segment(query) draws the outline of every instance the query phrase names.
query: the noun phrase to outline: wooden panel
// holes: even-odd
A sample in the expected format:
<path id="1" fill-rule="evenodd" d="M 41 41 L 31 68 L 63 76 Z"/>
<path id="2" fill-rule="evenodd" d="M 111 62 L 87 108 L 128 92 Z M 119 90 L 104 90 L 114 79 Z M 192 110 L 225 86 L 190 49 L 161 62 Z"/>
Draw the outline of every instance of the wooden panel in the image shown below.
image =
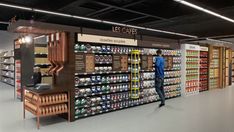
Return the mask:
<path id="1" fill-rule="evenodd" d="M 95 67 L 94 54 L 86 54 L 85 57 L 85 72 L 90 73 L 90 72 L 94 72 L 95 71 Z"/>
<path id="2" fill-rule="evenodd" d="M 154 56 L 150 55 L 148 57 L 148 70 L 153 70 L 153 57 Z"/>
<path id="3" fill-rule="evenodd" d="M 121 61 L 120 59 L 121 65 L 121 71 L 127 71 L 128 69 L 128 55 L 121 55 Z"/>
<path id="4" fill-rule="evenodd" d="M 75 68 L 76 72 L 80 73 L 85 72 L 85 58 L 84 54 L 80 53 L 81 54 L 77 53 L 75 56 Z"/>
<path id="5" fill-rule="evenodd" d="M 121 55 L 113 55 L 113 71 L 120 71 L 121 69 Z"/>

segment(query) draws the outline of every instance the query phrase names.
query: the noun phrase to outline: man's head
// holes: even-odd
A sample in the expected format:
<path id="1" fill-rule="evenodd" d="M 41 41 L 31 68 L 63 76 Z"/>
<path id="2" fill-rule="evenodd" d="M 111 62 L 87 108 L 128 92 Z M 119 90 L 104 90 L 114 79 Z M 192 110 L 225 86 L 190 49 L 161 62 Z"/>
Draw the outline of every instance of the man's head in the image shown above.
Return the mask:
<path id="1" fill-rule="evenodd" d="M 162 50 L 160 49 L 157 50 L 157 55 L 160 56 L 162 55 Z"/>

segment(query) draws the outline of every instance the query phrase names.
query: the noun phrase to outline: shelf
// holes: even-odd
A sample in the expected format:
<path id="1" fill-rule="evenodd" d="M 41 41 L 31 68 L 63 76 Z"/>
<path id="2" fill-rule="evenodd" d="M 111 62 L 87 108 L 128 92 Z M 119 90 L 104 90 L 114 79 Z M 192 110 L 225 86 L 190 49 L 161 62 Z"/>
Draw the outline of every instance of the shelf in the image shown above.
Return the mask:
<path id="1" fill-rule="evenodd" d="M 34 54 L 35 58 L 47 58 L 47 54 Z"/>
<path id="2" fill-rule="evenodd" d="M 10 71 L 14 72 L 14 70 L 8 69 L 0 69 L 1 70 L 6 71 Z"/>
<path id="3" fill-rule="evenodd" d="M 100 54 L 122 54 L 127 55 L 131 53 L 117 52 L 109 52 L 95 51 L 76 51 L 75 49 L 75 53 L 87 53 Z"/>
<path id="4" fill-rule="evenodd" d="M 204 92 L 209 90 L 207 89 L 203 90 L 199 90 L 199 92 Z"/>
<path id="5" fill-rule="evenodd" d="M 199 58 L 199 56 L 187 56 L 186 54 L 186 58 Z"/>
<path id="6" fill-rule="evenodd" d="M 75 110 L 82 108 L 88 108 L 102 105 L 103 104 L 111 104 L 120 102 L 127 101 L 131 98 L 129 97 L 127 98 L 126 98 L 111 100 L 112 99 L 108 100 L 101 101 L 98 103 L 93 103 L 88 105 L 88 104 L 81 106 L 77 106 L 75 103 Z"/>
<path id="7" fill-rule="evenodd" d="M 76 83 L 75 87 L 83 86 L 87 86 L 98 85 L 102 85 L 111 84 L 115 83 L 113 84 L 118 83 L 127 83 L 131 82 L 128 80 L 126 81 L 120 81 L 106 82 L 107 83 L 102 82 L 94 83 L 89 83 L 79 84 L 77 85 Z"/>
<path id="8" fill-rule="evenodd" d="M 164 79 L 176 78 L 180 78 L 182 76 L 178 75 L 180 76 L 174 76 L 168 77 L 164 77 Z M 140 81 L 144 81 L 155 80 L 155 78 L 143 79 L 141 77 Z"/>
<path id="9" fill-rule="evenodd" d="M 208 75 L 208 73 L 204 74 L 205 73 L 201 74 L 199 75 Z"/>
<path id="10" fill-rule="evenodd" d="M 152 100 L 148 100 L 146 101 L 140 102 L 133 104 L 135 103 L 130 104 L 127 106 L 116 108 L 112 108 L 105 110 L 104 110 L 100 112 L 96 112 L 88 114 L 84 114 L 78 115 L 75 114 L 75 119 L 79 119 L 87 117 L 101 114 L 110 112 L 118 110 L 127 109 L 125 108 L 135 107 L 141 105 L 143 105 L 156 102 L 160 100 L 154 100 L 150 101 Z M 167 96 L 166 100 L 171 99 L 182 96 L 180 95 L 176 95 L 178 96 L 168 97 Z"/>
<path id="11" fill-rule="evenodd" d="M 14 63 L 1 62 L 0 64 L 2 64 L 13 65 Z"/>
<path id="12" fill-rule="evenodd" d="M 75 94 L 75 98 L 80 98 L 93 96 L 104 95 L 112 94 L 117 93 L 121 93 L 130 91 L 129 88 L 128 90 L 116 91 L 103 92 L 93 93 L 88 95 L 86 94 L 82 96 L 76 95 Z"/>
<path id="13" fill-rule="evenodd" d="M 59 104 L 68 103 L 68 100 L 64 100 L 64 101 L 55 102 L 42 104 L 39 103 L 39 105 L 38 103 L 39 107 L 44 106 L 48 106 L 55 105 Z M 35 105 L 37 104 L 37 101 L 36 101 L 29 97 L 25 96 L 25 99 Z"/>
<path id="14" fill-rule="evenodd" d="M 180 71 L 182 69 L 164 69 L 164 71 Z M 140 72 L 154 72 L 156 70 L 140 70 Z"/>
<path id="15" fill-rule="evenodd" d="M 208 67 L 200 67 L 200 69 L 208 69 Z"/>
<path id="16" fill-rule="evenodd" d="M 210 79 L 218 79 L 220 77 L 210 77 Z"/>
<path id="17" fill-rule="evenodd" d="M 200 74 L 198 73 L 196 74 L 186 74 L 186 76 L 198 76 Z"/>
<path id="18" fill-rule="evenodd" d="M 195 68 L 186 68 L 186 70 L 188 70 L 199 69 L 199 67 Z"/>
<path id="19" fill-rule="evenodd" d="M 98 72 L 84 73 L 75 73 L 75 76 L 80 75 L 92 75 L 105 74 L 110 74 L 123 73 L 130 73 L 130 71 L 107 71 L 103 72 Z"/>
<path id="20" fill-rule="evenodd" d="M 43 64 L 37 63 L 34 64 L 37 65 L 52 65 L 48 63 Z"/>
<path id="21" fill-rule="evenodd" d="M 42 75 L 42 77 L 52 77 L 52 75 Z"/>
<path id="22" fill-rule="evenodd" d="M 119 52 L 115 52 L 107 51 L 109 52 L 97 51 L 79 51 L 75 50 L 75 53 L 86 53 L 101 54 L 118 54 L 129 55 L 132 53 Z M 141 53 L 139 54 L 142 55 L 151 55 L 156 56 L 156 54 Z M 179 57 L 182 55 L 180 54 L 178 55 L 162 55 L 164 56 L 168 56 Z"/>
<path id="23" fill-rule="evenodd" d="M 0 58 L 10 58 L 15 56 L 1 56 Z"/>
<path id="24" fill-rule="evenodd" d="M 1 75 L 4 77 L 14 79 L 14 77 L 7 76 L 5 75 Z"/>
<path id="25" fill-rule="evenodd" d="M 15 85 L 7 82 L 1 81 L 2 82 L 9 85 L 13 86 Z"/>
<path id="26" fill-rule="evenodd" d="M 176 85 L 181 84 L 181 82 L 179 83 L 174 83 L 168 84 L 164 84 L 164 86 Z"/>
<path id="27" fill-rule="evenodd" d="M 209 67 L 212 69 L 219 69 L 219 67 Z"/>
<path id="28" fill-rule="evenodd" d="M 95 64 L 112 64 L 112 62 L 95 62 Z"/>

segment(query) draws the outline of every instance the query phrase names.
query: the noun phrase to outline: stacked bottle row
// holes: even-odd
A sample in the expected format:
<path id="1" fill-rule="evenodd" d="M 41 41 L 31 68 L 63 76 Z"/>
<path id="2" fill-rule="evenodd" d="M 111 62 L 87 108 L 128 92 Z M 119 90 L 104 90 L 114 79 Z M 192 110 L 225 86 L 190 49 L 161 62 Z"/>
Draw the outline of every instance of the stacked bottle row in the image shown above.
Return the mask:
<path id="1" fill-rule="evenodd" d="M 134 50 L 139 50 L 141 54 L 154 55 L 156 55 L 157 49 L 144 48 L 130 47 L 111 46 L 109 45 L 92 45 L 92 43 L 78 43 L 74 45 L 75 53 L 81 52 L 92 53 L 96 53 L 117 54 L 129 54 Z M 164 50 L 163 48 L 162 53 L 165 56 L 181 56 L 181 54 L 180 50 Z M 105 58 L 103 54 L 103 59 Z"/>
<path id="2" fill-rule="evenodd" d="M 208 51 L 200 51 L 200 73 L 199 88 L 200 93 L 201 91 L 205 91 L 208 90 Z"/>
<path id="3" fill-rule="evenodd" d="M 185 90 L 187 94 L 193 93 L 197 93 L 199 86 L 199 65 L 200 60 L 198 59 L 200 59 L 199 55 L 200 57 L 200 52 L 196 50 L 186 50 L 186 75 Z"/>
<path id="4" fill-rule="evenodd" d="M 218 88 L 219 86 L 219 78 L 220 74 L 219 76 L 220 68 L 220 63 L 219 56 L 220 52 L 219 54 L 220 49 L 219 48 L 215 48 L 211 51 L 212 53 L 212 59 L 209 61 L 211 61 L 210 64 L 211 62 L 210 67 L 210 76 L 209 76 L 210 78 L 209 83 L 210 83 L 209 85 L 211 89 L 214 88 Z"/>

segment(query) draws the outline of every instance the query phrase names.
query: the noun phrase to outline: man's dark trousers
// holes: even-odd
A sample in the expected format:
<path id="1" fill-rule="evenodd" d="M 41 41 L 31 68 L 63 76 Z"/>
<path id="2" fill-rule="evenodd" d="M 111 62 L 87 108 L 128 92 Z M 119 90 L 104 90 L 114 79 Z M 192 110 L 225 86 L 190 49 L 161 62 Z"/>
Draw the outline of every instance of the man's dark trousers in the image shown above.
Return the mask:
<path id="1" fill-rule="evenodd" d="M 164 84 L 164 79 L 162 78 L 155 78 L 155 85 L 156 91 L 158 94 L 160 98 L 161 102 L 161 104 L 165 104 L 165 99 Z"/>

